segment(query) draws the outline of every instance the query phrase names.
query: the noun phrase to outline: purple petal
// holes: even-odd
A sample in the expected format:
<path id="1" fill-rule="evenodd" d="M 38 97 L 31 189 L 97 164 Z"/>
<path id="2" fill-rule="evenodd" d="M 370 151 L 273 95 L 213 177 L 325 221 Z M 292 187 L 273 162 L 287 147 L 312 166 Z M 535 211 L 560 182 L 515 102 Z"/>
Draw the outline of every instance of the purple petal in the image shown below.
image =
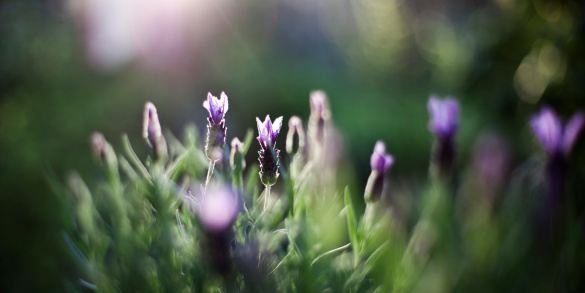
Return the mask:
<path id="1" fill-rule="evenodd" d="M 264 126 L 266 130 L 265 136 L 265 140 L 266 140 L 268 144 L 272 144 L 272 132 L 273 132 L 271 119 L 270 119 L 269 115 L 267 115 L 264 122 Z"/>
<path id="2" fill-rule="evenodd" d="M 533 116 L 530 122 L 533 131 L 540 142 L 547 152 L 552 153 L 559 151 L 561 147 L 562 141 L 562 126 L 560 121 L 555 112 L 549 107 L 544 106 L 540 113 Z"/>
<path id="3" fill-rule="evenodd" d="M 267 135 L 266 133 L 266 129 L 264 125 L 258 117 L 256 117 L 256 119 L 258 130 L 259 135 L 257 138 L 262 147 L 264 148 L 266 144 L 266 139 Z"/>
<path id="4" fill-rule="evenodd" d="M 388 154 L 384 156 L 385 160 L 384 169 L 385 172 L 387 170 L 393 165 L 394 161 L 394 157 L 392 155 Z"/>
<path id="5" fill-rule="evenodd" d="M 382 173 L 386 172 L 392 165 L 395 159 L 390 155 L 386 153 L 386 147 L 383 141 L 378 141 L 375 146 L 372 154 L 370 159 L 371 169 Z"/>
<path id="6" fill-rule="evenodd" d="M 577 139 L 579 134 L 583 127 L 585 121 L 585 117 L 583 112 L 579 112 L 574 114 L 570 121 L 566 124 L 563 137 L 563 150 L 566 155 L 569 154 L 574 144 Z"/>
<path id="7" fill-rule="evenodd" d="M 208 110 L 208 111 L 211 115 L 212 111 L 211 113 L 210 103 L 209 101 L 210 99 L 211 93 L 208 93 L 208 97 L 207 98 L 203 103 L 203 107 Z"/>
<path id="8" fill-rule="evenodd" d="M 222 92 L 220 95 L 220 104 L 222 108 L 222 116 L 226 114 L 229 108 L 228 97 L 225 93 L 226 92 Z"/>
<path id="9" fill-rule="evenodd" d="M 282 116 L 278 118 L 277 118 L 272 125 L 273 131 L 271 134 L 271 138 L 273 143 L 275 144 L 277 137 L 281 129 L 282 125 L 283 118 Z"/>

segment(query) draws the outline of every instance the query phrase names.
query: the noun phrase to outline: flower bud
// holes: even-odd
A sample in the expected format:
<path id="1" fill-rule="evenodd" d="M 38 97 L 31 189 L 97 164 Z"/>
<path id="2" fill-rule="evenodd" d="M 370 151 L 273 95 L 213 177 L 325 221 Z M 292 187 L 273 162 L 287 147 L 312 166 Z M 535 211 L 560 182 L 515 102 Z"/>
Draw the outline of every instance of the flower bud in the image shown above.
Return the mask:
<path id="1" fill-rule="evenodd" d="M 370 162 L 372 170 L 370 177 L 368 179 L 364 195 L 366 202 L 376 202 L 381 198 L 383 190 L 384 184 L 384 176 L 389 169 L 394 163 L 394 159 L 392 155 L 386 153 L 386 147 L 383 141 L 378 141 L 375 146 L 374 151 L 371 157 Z"/>
<path id="2" fill-rule="evenodd" d="M 244 155 L 242 151 L 242 143 L 238 138 L 234 138 L 231 143 L 230 161 L 230 165 L 235 172 L 241 172 L 244 170 L 245 166 L 245 160 Z"/>
<path id="3" fill-rule="evenodd" d="M 297 116 L 292 116 L 289 120 L 288 124 L 289 128 L 287 135 L 286 144 L 286 149 L 288 154 L 298 153 L 303 151 L 305 142 L 305 135 L 301 119 Z M 296 151 L 294 148 L 294 139 L 295 133 L 297 134 L 298 143 Z"/>
<path id="4" fill-rule="evenodd" d="M 144 107 L 143 120 L 143 137 L 146 141 L 149 146 L 153 148 L 153 151 L 157 159 L 162 159 L 168 157 L 166 142 L 162 134 L 161 127 L 158 116 L 156 108 L 153 103 L 147 102 Z"/>
<path id="5" fill-rule="evenodd" d="M 326 137 L 327 133 L 327 124 L 331 117 L 331 113 L 330 111 L 326 93 L 320 90 L 310 92 L 311 114 L 309 120 L 309 135 L 312 141 L 318 144 L 322 144 Z"/>
<path id="6" fill-rule="evenodd" d="M 118 165 L 117 157 L 112 147 L 106 140 L 102 133 L 98 132 L 94 132 L 91 136 L 90 140 L 92 148 L 93 153 L 96 158 L 100 163 L 104 163 L 109 169 L 116 169 Z"/>

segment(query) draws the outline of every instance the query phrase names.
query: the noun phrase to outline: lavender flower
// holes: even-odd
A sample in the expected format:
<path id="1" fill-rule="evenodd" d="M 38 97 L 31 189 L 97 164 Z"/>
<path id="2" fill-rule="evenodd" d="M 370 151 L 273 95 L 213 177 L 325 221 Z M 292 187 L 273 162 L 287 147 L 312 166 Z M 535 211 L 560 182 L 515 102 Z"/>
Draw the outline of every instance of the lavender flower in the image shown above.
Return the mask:
<path id="1" fill-rule="evenodd" d="M 153 103 L 147 102 L 144 107 L 143 120 L 143 137 L 146 141 L 149 146 L 152 147 L 157 158 L 165 158 L 167 155 L 167 149 L 166 142 L 162 134 L 161 128 L 156 108 Z"/>
<path id="2" fill-rule="evenodd" d="M 208 124 L 207 129 L 208 129 L 206 145 L 206 154 L 209 160 L 213 162 L 221 159 L 222 151 L 225 145 L 225 140 L 227 128 L 225 126 L 225 122 L 224 117 L 229 107 L 228 98 L 226 94 L 222 92 L 219 99 L 208 92 L 207 100 L 203 102 L 203 106 L 211 114 L 208 118 Z"/>
<path id="3" fill-rule="evenodd" d="M 392 155 L 386 153 L 386 147 L 384 141 L 378 141 L 375 146 L 373 152 L 371 156 L 370 161 L 372 172 L 368 180 L 365 191 L 365 198 L 367 202 L 374 202 L 378 201 L 381 197 L 383 190 L 384 180 L 384 176 L 395 161 Z"/>
<path id="4" fill-rule="evenodd" d="M 279 175 L 278 171 L 279 163 L 279 150 L 275 148 L 277 137 L 281 129 L 283 117 L 276 118 L 273 124 L 271 120 L 268 114 L 263 122 L 258 118 L 256 118 L 259 135 L 257 138 L 262 148 L 259 152 L 260 170 L 260 176 L 263 184 L 267 186 L 273 185 L 276 181 Z"/>
<path id="5" fill-rule="evenodd" d="M 459 104 L 454 98 L 448 97 L 442 100 L 435 96 L 431 96 L 428 102 L 428 107 L 431 118 L 429 124 L 429 130 L 434 133 L 437 139 L 433 151 L 432 158 L 431 173 L 442 178 L 448 178 L 452 175 L 455 158 L 455 148 L 453 138 L 458 128 Z"/>
<path id="6" fill-rule="evenodd" d="M 564 187 L 567 170 L 567 158 L 583 126 L 585 117 L 582 112 L 576 113 L 566 125 L 564 129 L 561 121 L 552 108 L 545 106 L 540 113 L 533 116 L 530 123 L 532 129 L 547 153 L 548 157 L 546 172 L 548 205 L 552 205 L 556 202 L 561 202 L 564 195 Z"/>
<path id="7" fill-rule="evenodd" d="M 564 127 L 561 121 L 552 108 L 545 106 L 540 113 L 533 116 L 530 122 L 531 127 L 533 131 L 548 155 L 545 172 L 545 201 L 541 204 L 540 218 L 541 224 L 545 230 L 542 234 L 547 236 L 549 241 L 557 237 L 555 235 L 558 231 L 556 227 L 561 218 L 561 209 L 565 194 L 565 186 L 568 169 L 568 156 L 584 124 L 584 117 L 582 112 L 577 112 Z"/>
<path id="8" fill-rule="evenodd" d="M 456 133 L 458 126 L 459 107 L 458 102 L 454 98 L 448 97 L 442 100 L 435 96 L 431 96 L 428 102 L 428 107 L 431 117 L 428 129 L 441 139 L 449 139 Z"/>
<path id="9" fill-rule="evenodd" d="M 546 106 L 542 108 L 540 113 L 533 116 L 530 123 L 532 129 L 549 156 L 554 156 L 559 155 L 568 156 L 585 122 L 585 117 L 583 112 L 576 113 L 566 125 L 564 129 L 562 123 L 552 108 Z"/>

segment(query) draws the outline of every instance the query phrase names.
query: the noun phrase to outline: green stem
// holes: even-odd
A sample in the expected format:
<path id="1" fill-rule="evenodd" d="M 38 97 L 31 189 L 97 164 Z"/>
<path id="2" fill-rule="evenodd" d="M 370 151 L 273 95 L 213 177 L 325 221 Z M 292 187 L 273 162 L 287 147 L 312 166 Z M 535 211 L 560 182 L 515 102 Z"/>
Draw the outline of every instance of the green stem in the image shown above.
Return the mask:
<path id="1" fill-rule="evenodd" d="M 270 185 L 266 185 L 265 192 L 264 210 L 265 211 L 267 207 L 268 198 L 270 197 L 270 191 L 271 187 Z"/>
<path id="2" fill-rule="evenodd" d="M 209 165 L 206 179 L 205 184 L 204 190 L 206 191 L 207 189 L 207 187 L 213 173 L 213 169 L 214 169 L 215 162 L 214 160 L 210 160 L 210 164 Z"/>

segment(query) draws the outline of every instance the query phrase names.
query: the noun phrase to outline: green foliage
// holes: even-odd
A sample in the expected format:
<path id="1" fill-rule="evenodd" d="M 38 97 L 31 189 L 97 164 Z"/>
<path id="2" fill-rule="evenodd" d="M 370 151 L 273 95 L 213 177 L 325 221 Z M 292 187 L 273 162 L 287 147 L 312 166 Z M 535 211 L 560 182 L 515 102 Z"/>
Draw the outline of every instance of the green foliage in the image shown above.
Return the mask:
<path id="1" fill-rule="evenodd" d="M 487 197 L 477 187 L 477 174 L 468 171 L 460 184 L 432 176 L 419 195 L 407 194 L 415 199 L 409 216 L 390 199 L 398 197 L 386 195 L 380 202 L 367 202 L 362 214 L 354 203 L 364 199 L 353 196 L 347 185 L 341 193 L 337 180 L 337 162 L 323 159 L 329 142 L 312 141 L 309 149 L 284 156 L 280 188 L 266 201 L 266 192 L 259 189 L 258 165 L 246 166 L 227 159 L 209 166 L 195 126 L 188 126 L 182 141 L 167 132 L 168 155 L 155 162 L 150 155 L 144 160 L 139 160 L 126 135 L 121 136 L 125 155 L 117 155 L 107 142 L 98 157 L 104 180 L 89 188 L 76 172 L 68 177 L 71 220 L 70 229 L 63 233 L 64 242 L 77 264 L 77 275 L 71 282 L 73 291 L 138 292 L 430 292 L 514 290 L 534 289 L 538 291 L 557 288 L 557 275 L 562 277 L 569 292 L 578 288 L 579 282 L 573 274 L 584 266 L 572 257 L 583 257 L 578 249 L 584 240 L 575 219 L 568 214 L 558 228 L 562 232 L 550 243 L 532 228 L 539 203 L 539 186 L 526 187 L 524 182 L 539 172 L 539 165 L 532 165 L 527 173 L 515 176 L 499 202 Z M 205 227 L 198 216 L 200 198 L 214 186 L 227 186 L 242 200 L 240 212 L 227 231 L 217 233 Z M 244 157 L 253 142 L 253 132 L 249 129 L 239 151 Z M 528 282 L 532 278 L 518 273 L 525 270 L 541 279 L 533 284 Z M 534 253 L 543 271 L 533 271 Z M 207 174 L 212 175 L 206 184 Z"/>

